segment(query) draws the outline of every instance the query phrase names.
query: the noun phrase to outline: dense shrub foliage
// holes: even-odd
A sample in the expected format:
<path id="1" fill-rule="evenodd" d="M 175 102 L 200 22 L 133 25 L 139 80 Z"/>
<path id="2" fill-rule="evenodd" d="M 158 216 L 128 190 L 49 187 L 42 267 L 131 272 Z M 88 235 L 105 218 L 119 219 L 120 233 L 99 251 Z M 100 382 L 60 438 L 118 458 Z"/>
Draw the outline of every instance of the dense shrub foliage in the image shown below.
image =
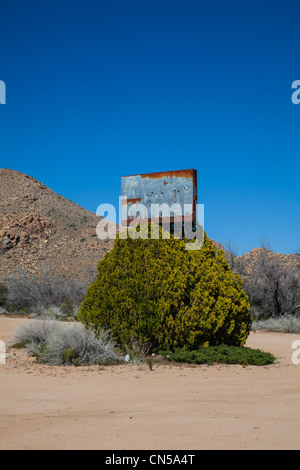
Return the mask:
<path id="1" fill-rule="evenodd" d="M 260 366 L 270 364 L 275 361 L 275 357 L 270 353 L 262 351 L 258 349 L 253 349 L 246 347 L 229 346 L 225 345 L 220 345 L 218 346 L 211 346 L 189 351 L 185 349 L 177 349 L 172 353 L 163 353 L 163 355 L 171 361 L 192 364 L 211 364 L 215 363 L 230 364 L 255 365 Z"/>
<path id="2" fill-rule="evenodd" d="M 194 349 L 204 345 L 226 344 L 240 346 L 244 345 L 250 330 L 252 319 L 249 312 L 249 301 L 242 288 L 242 281 L 230 268 L 224 256 L 224 252 L 216 249 L 205 234 L 203 249 L 187 251 L 185 241 L 172 237 L 163 240 L 161 228 L 159 239 L 132 238 L 122 239 L 118 236 L 112 250 L 99 262 L 97 279 L 90 287 L 79 311 L 79 317 L 85 325 L 93 328 L 95 332 L 105 328 L 110 329 L 117 343 L 125 349 L 134 342 L 141 344 L 151 343 L 153 350 L 166 349 L 185 346 L 189 349 Z M 144 226 L 141 231 L 149 228 Z"/>

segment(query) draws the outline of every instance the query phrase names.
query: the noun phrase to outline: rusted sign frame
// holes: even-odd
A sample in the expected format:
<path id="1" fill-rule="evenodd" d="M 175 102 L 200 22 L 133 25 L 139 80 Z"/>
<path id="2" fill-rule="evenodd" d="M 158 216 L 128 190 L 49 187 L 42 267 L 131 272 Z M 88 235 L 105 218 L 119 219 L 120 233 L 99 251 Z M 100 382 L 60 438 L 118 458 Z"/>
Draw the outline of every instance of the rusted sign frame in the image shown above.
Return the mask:
<path id="1" fill-rule="evenodd" d="M 197 171 L 193 169 L 180 170 L 122 176 L 121 179 L 121 224 L 126 226 L 138 223 L 146 223 L 149 221 L 156 223 L 169 223 L 171 224 L 183 221 L 182 216 L 184 216 L 184 221 L 196 224 L 197 188 Z M 175 208 L 173 212 L 166 215 L 159 213 L 150 212 L 154 205 L 164 205 Z M 136 209 L 136 216 L 130 216 L 130 207 L 133 206 L 138 210 L 138 203 L 147 208 L 147 214 L 140 214 Z M 176 205 L 181 206 L 181 212 L 176 213 Z"/>

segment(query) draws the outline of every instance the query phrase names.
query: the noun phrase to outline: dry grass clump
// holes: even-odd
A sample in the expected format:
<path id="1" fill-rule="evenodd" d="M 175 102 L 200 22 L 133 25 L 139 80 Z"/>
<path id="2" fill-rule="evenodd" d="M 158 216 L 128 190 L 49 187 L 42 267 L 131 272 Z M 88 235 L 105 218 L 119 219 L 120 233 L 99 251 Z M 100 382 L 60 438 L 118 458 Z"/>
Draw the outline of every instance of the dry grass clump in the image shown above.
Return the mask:
<path id="1" fill-rule="evenodd" d="M 54 365 L 79 365 L 94 364 L 105 365 L 118 363 L 124 361 L 121 355 L 118 351 L 108 331 L 101 331 L 97 336 L 91 331 L 78 324 L 65 324 L 56 321 L 42 320 L 35 320 L 20 325 L 13 334 L 14 347 L 26 347 L 28 354 L 35 356 L 38 362 Z"/>
<path id="2" fill-rule="evenodd" d="M 258 320 L 253 322 L 252 327 L 253 330 L 267 330 L 276 332 L 289 333 L 293 333 L 297 334 L 300 333 L 300 317 L 293 315 L 284 315 L 278 318 L 270 318 L 263 320 Z"/>

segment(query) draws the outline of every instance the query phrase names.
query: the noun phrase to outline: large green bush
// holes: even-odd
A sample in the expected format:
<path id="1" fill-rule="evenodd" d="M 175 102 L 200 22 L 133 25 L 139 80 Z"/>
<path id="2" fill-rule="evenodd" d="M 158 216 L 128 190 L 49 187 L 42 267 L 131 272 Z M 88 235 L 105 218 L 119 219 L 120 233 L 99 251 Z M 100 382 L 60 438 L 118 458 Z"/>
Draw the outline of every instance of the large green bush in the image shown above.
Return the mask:
<path id="1" fill-rule="evenodd" d="M 225 259 L 224 252 L 215 248 L 204 233 L 204 246 L 199 250 L 187 250 L 185 241 L 173 238 L 163 240 L 161 228 L 159 239 L 130 238 L 124 239 L 117 237 L 113 249 L 99 262 L 97 279 L 90 287 L 79 311 L 79 317 L 86 326 L 93 328 L 96 333 L 104 328 L 110 329 L 117 343 L 125 349 L 135 342 L 139 344 L 151 343 L 153 350 L 172 349 L 179 347 L 194 349 L 204 345 L 212 345 L 223 344 L 239 346 L 244 345 L 250 330 L 252 320 L 249 310 L 249 301 L 242 288 L 242 281 L 230 268 Z"/>

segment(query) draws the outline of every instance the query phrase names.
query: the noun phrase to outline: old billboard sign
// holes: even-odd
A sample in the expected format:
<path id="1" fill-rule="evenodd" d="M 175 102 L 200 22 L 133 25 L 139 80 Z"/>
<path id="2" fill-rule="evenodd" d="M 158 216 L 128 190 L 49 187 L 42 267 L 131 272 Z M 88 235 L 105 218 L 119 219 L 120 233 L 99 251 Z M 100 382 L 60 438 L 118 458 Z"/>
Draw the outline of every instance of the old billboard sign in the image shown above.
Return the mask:
<path id="1" fill-rule="evenodd" d="M 166 223 L 189 222 L 196 223 L 197 187 L 197 171 L 193 169 L 181 170 L 123 176 L 121 178 L 121 221 L 122 225 L 126 225 L 151 221 L 155 223 Z"/>

